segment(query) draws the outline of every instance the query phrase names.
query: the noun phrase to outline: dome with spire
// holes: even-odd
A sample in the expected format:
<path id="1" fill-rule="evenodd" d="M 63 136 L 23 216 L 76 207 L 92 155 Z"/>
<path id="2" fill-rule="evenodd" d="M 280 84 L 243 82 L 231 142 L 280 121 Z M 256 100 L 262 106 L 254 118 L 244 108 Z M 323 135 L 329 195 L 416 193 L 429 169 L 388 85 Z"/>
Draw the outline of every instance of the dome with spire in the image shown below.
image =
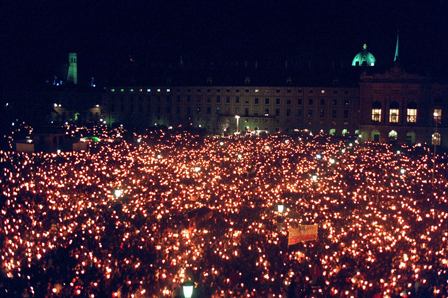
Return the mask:
<path id="1" fill-rule="evenodd" d="M 363 50 L 357 54 L 354 58 L 352 62 L 352 66 L 363 66 L 361 65 L 374 66 L 376 62 L 376 61 L 375 57 L 371 53 L 367 51 L 367 46 L 365 43 L 363 46 Z"/>

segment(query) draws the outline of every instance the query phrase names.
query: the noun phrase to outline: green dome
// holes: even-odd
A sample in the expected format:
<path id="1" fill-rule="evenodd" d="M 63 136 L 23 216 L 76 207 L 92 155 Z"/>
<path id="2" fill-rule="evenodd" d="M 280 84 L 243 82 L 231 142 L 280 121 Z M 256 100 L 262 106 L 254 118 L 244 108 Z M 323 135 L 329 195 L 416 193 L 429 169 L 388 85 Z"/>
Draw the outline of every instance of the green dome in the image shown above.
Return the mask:
<path id="1" fill-rule="evenodd" d="M 369 52 L 367 51 L 367 47 L 365 43 L 362 51 L 357 54 L 354 58 L 352 62 L 352 66 L 360 66 L 365 65 L 370 66 L 374 66 L 376 61 L 375 57 Z"/>

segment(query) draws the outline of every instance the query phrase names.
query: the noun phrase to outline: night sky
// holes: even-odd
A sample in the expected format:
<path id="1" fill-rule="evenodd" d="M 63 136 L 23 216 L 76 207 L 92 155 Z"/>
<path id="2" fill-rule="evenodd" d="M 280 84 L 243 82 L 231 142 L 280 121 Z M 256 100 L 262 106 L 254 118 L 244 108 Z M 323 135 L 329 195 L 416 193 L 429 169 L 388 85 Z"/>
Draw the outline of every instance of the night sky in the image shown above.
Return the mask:
<path id="1" fill-rule="evenodd" d="M 184 61 L 199 59 L 224 60 L 254 60 L 276 57 L 306 50 L 311 51 L 323 59 L 350 61 L 365 42 L 379 63 L 391 63 L 394 55 L 397 29 L 400 29 L 400 56 L 406 69 L 422 72 L 433 71 L 443 74 L 448 65 L 447 51 L 448 47 L 448 2 L 441 0 L 417 1 L 367 1 L 337 0 L 266 1 L 221 1 L 183 0 L 149 1 L 62 0 L 56 1 L 34 0 L 4 0 L 1 9 L 1 37 L 4 47 L 2 53 L 3 85 L 18 86 L 24 83 L 40 83 L 60 70 L 62 64 L 67 62 L 67 52 L 77 52 L 80 72 L 84 71 L 85 76 L 95 76 L 101 79 L 102 72 L 110 66 L 127 62 L 131 56 L 136 61 L 162 60 L 176 62 L 181 55 Z"/>

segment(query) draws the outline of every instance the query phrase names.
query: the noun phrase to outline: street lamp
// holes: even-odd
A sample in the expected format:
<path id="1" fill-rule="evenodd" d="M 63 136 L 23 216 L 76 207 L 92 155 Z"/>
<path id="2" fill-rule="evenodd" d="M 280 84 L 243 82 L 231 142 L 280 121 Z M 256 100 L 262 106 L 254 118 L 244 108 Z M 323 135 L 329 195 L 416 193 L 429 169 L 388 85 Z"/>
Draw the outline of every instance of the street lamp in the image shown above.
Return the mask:
<path id="1" fill-rule="evenodd" d="M 183 289 L 183 293 L 185 298 L 191 298 L 193 293 L 194 286 L 193 282 L 185 282 L 182 287 Z"/>
<path id="2" fill-rule="evenodd" d="M 284 207 L 284 205 L 283 204 L 279 204 L 277 207 L 277 209 L 279 213 L 283 213 Z"/>
<path id="3" fill-rule="evenodd" d="M 235 115 L 237 128 L 237 134 L 239 134 L 239 122 L 240 116 L 239 115 Z"/>
<path id="4" fill-rule="evenodd" d="M 123 190 L 121 189 L 115 189 L 114 194 L 117 199 L 120 198 L 123 192 Z"/>
<path id="5" fill-rule="evenodd" d="M 284 209 L 284 205 L 283 204 L 279 204 L 277 207 L 277 209 L 280 214 L 277 218 L 278 228 L 278 232 L 281 233 L 283 224 L 283 219 L 282 214 Z"/>
<path id="6" fill-rule="evenodd" d="M 434 147 L 434 157 L 432 173 L 432 181 L 431 179 L 432 185 L 434 185 L 435 173 L 436 156 L 436 152 L 438 137 L 438 118 L 439 116 L 437 112 L 435 111 L 433 114 L 436 125 L 435 131 L 433 139 Z"/>

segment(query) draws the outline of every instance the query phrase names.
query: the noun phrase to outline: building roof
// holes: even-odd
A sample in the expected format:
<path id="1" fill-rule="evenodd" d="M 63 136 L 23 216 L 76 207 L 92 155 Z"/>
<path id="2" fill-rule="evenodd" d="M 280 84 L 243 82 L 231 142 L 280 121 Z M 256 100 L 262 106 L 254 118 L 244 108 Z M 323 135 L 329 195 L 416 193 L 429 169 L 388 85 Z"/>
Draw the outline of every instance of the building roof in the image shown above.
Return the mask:
<path id="1" fill-rule="evenodd" d="M 375 57 L 371 53 L 367 51 L 367 46 L 365 43 L 363 46 L 363 50 L 357 54 L 354 58 L 352 62 L 352 66 L 364 66 L 362 65 L 370 66 L 374 66 L 376 62 L 376 61 Z"/>

